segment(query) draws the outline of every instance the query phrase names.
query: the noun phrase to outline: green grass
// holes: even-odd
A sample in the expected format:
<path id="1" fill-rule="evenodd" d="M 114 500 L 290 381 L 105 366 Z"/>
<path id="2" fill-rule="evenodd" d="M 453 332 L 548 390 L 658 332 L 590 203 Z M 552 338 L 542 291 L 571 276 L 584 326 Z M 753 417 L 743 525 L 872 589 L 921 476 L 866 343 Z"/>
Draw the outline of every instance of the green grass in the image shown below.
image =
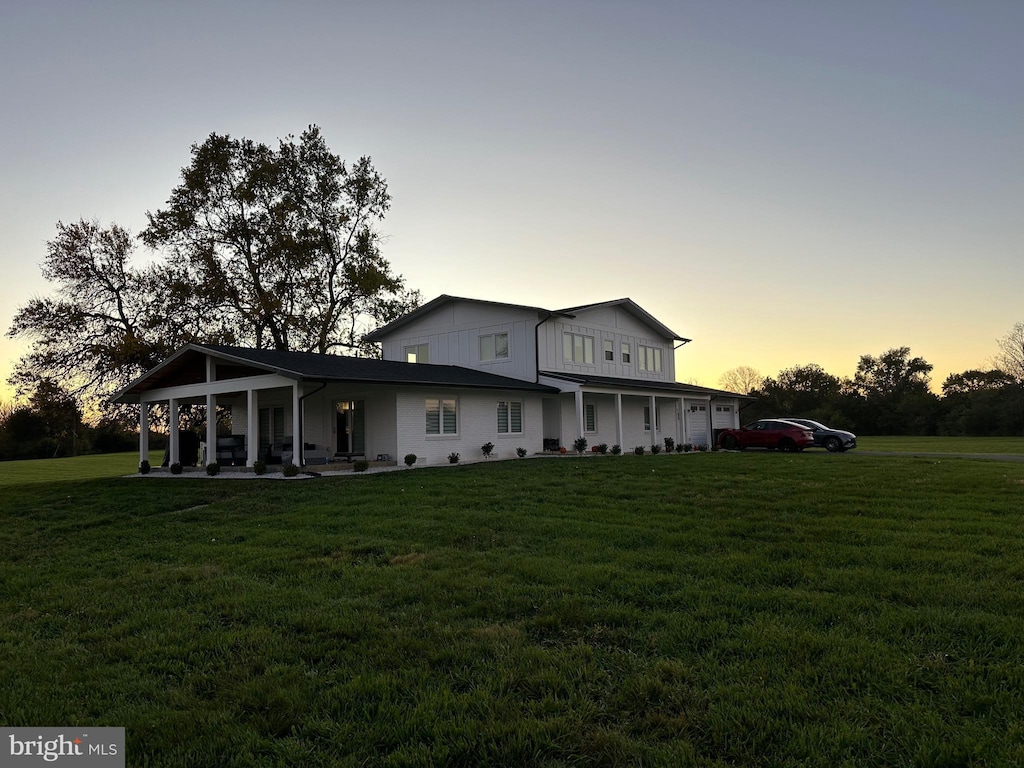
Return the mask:
<path id="1" fill-rule="evenodd" d="M 1024 437 L 915 437 L 893 436 L 858 436 L 858 449 L 915 453 L 931 452 L 968 454 L 975 453 L 991 453 L 1024 454 Z"/>
<path id="2" fill-rule="evenodd" d="M 5 486 L 0 497 L 0 722 L 10 725 L 125 725 L 130 766 L 692 765 L 707 766 L 1011 765 L 1024 763 L 1024 617 L 1019 606 L 1024 577 L 1024 464 L 824 453 L 619 457 L 503 462 L 294 483 L 119 479 Z"/>
<path id="3" fill-rule="evenodd" d="M 138 452 L 91 455 L 67 458 L 7 461 L 0 462 L 0 488 L 9 486 L 116 477 L 138 472 L 139 463 Z M 152 458 L 158 464 L 162 459 L 162 451 Z"/>

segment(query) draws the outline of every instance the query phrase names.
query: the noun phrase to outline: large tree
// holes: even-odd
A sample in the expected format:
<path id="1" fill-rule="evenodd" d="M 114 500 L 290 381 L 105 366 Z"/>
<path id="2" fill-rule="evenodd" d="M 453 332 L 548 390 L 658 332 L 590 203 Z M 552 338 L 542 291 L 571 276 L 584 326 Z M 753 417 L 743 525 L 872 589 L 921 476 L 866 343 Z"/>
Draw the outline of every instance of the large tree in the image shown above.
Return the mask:
<path id="1" fill-rule="evenodd" d="M 58 222 L 56 237 L 48 243 L 42 267 L 43 276 L 55 287 L 51 296 L 33 298 L 18 310 L 7 335 L 31 340 L 28 353 L 20 359 L 10 380 L 23 395 L 47 381 L 57 381 L 75 397 L 102 401 L 162 358 L 178 344 L 194 337 L 198 330 L 194 306 L 188 306 L 192 296 L 179 270 L 159 265 L 138 268 L 132 264 L 133 240 L 129 232 L 115 224 L 105 228 L 97 222 L 83 220 L 69 224 Z"/>
<path id="2" fill-rule="evenodd" d="M 192 145 L 192 164 L 183 170 L 181 184 L 173 190 L 166 208 L 148 215 L 149 225 L 139 236 L 150 246 L 163 249 L 186 268 L 212 322 L 231 325 L 239 342 L 262 348 L 328 352 L 340 350 L 363 352 L 362 335 L 416 306 L 419 294 L 407 292 L 402 277 L 395 275 L 381 253 L 378 227 L 391 203 L 386 183 L 366 156 L 349 166 L 328 149 L 318 128 L 311 125 L 297 141 L 292 136 L 280 141 L 277 149 L 248 139 L 212 134 L 202 145 Z"/>
<path id="3" fill-rule="evenodd" d="M 866 408 L 860 413 L 863 423 L 859 426 L 863 432 L 876 434 L 930 434 L 934 432 L 938 411 L 938 398 L 929 390 L 930 376 L 933 366 L 921 357 L 911 357 L 908 346 L 888 350 L 877 357 L 870 355 L 861 356 L 852 384 L 853 391 L 862 398 Z"/>
<path id="4" fill-rule="evenodd" d="M 764 378 L 757 369 L 747 366 L 739 366 L 723 373 L 719 379 L 719 386 L 728 391 L 744 394 L 748 394 L 760 388 Z"/>

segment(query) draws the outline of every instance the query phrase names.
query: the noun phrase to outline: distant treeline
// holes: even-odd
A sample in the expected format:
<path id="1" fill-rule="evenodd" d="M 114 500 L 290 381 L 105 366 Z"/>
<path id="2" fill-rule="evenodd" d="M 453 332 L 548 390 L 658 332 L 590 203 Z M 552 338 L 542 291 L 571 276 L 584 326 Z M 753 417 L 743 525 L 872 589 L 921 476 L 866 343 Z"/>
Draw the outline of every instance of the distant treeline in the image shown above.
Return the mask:
<path id="1" fill-rule="evenodd" d="M 878 357 L 863 356 L 853 379 L 839 379 L 816 365 L 799 366 L 784 370 L 774 377 L 758 378 L 750 368 L 737 369 L 723 376 L 723 385 L 736 382 L 736 371 L 741 372 L 746 386 L 742 389 L 758 399 L 741 410 L 743 423 L 770 416 L 802 416 L 863 435 L 890 435 L 1005 436 L 1024 435 L 1024 379 L 1007 370 L 970 370 L 948 376 L 939 395 L 931 391 L 929 375 L 933 367 L 921 358 L 911 358 L 909 348 L 903 347 L 887 351 Z"/>

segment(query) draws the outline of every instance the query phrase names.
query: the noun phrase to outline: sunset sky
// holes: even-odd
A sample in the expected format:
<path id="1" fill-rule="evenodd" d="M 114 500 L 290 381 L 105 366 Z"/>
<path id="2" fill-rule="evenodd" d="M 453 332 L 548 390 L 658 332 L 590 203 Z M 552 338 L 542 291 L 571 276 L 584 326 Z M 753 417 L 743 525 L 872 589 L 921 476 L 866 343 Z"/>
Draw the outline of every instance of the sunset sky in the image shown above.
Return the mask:
<path id="1" fill-rule="evenodd" d="M 369 154 L 394 195 L 384 226 L 386 258 L 427 300 L 441 293 L 556 308 L 628 296 L 692 343 L 676 353 L 679 379 L 714 387 L 723 371 L 745 364 L 769 375 L 796 364 L 818 363 L 836 375 L 852 375 L 859 357 L 904 345 L 933 364 L 936 389 L 949 373 L 987 365 L 999 339 L 1024 317 L 1024 6 L 1019 0 L 804 2 L 485 1 L 351 2 L 181 2 L 43 0 L 0 8 L 0 82 L 2 169 L 0 176 L 0 324 L 5 332 L 19 304 L 49 290 L 38 269 L 56 222 L 92 218 L 141 231 L 147 211 L 162 207 L 189 158 L 189 147 L 215 131 L 272 143 L 315 122 L 334 151 L 350 161 Z M 5 381 L 26 343 L 0 338 L 0 379 Z"/>

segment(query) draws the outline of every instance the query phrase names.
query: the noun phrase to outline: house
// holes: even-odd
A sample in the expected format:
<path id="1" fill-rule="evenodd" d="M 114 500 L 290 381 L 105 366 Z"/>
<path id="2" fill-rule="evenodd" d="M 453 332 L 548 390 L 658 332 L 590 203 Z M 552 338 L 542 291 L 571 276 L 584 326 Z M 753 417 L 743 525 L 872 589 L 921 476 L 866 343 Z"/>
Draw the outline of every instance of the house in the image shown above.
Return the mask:
<path id="1" fill-rule="evenodd" d="M 711 444 L 715 429 L 739 426 L 738 409 L 747 396 L 675 382 L 675 348 L 688 342 L 628 298 L 558 310 L 443 295 L 368 335 L 382 347 L 383 360 L 200 344 L 186 345 L 119 393 L 114 402 L 166 405 L 173 424 L 183 403 L 230 409 L 233 438 L 224 457 L 251 465 L 257 458 L 306 464 L 356 456 L 397 458 L 413 452 L 423 464 L 445 463 L 453 451 L 465 458 L 478 457 L 483 443 L 492 442 L 497 457 L 512 457 L 520 446 L 530 452 L 571 446 L 580 435 L 591 445 L 652 446 L 670 437 L 677 442 Z M 140 409 L 140 460 L 148 460 L 149 407 Z M 178 460 L 181 441 L 173 430 L 169 447 L 172 462 Z M 217 445 L 214 419 L 207 422 L 206 445 Z"/>

